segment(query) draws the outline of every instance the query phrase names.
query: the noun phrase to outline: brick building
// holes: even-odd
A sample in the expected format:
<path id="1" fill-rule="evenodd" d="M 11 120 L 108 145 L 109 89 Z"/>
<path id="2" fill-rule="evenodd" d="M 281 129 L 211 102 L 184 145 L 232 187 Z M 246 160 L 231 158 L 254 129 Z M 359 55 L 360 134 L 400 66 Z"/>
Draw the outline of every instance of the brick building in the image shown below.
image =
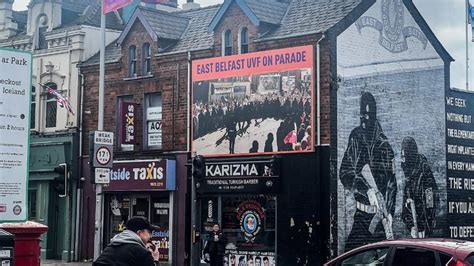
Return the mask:
<path id="1" fill-rule="evenodd" d="M 129 199 L 117 198 L 126 188 L 107 191 L 106 216 L 112 217 L 116 207 L 132 215 L 141 196 L 147 195 L 149 209 L 160 213 L 168 206 L 169 263 L 181 265 L 183 256 L 190 254 L 191 226 L 190 177 L 184 166 L 192 152 L 205 156 L 204 174 L 195 176 L 197 195 L 197 221 L 195 225 L 200 234 L 194 246 L 194 259 L 198 259 L 211 224 L 219 221 L 228 240 L 226 260 L 266 260 L 283 265 L 294 265 L 299 261 L 313 265 L 350 247 L 386 238 L 410 236 L 410 225 L 403 208 L 411 180 L 407 165 L 400 163 L 410 149 L 402 145 L 407 137 L 415 140 L 417 151 L 425 156 L 435 181 L 431 190 L 422 192 L 430 199 L 420 207 L 439 214 L 440 219 L 435 227 L 424 226 L 426 235 L 441 236 L 445 234 L 446 195 L 444 135 L 444 93 L 449 81 L 449 64 L 452 59 L 433 34 L 410 0 L 328 1 L 227 0 L 221 5 L 171 12 L 137 8 L 120 38 L 106 49 L 106 130 L 116 132 L 117 151 L 113 168 L 118 174 L 122 164 L 167 160 L 176 162 L 176 188 L 170 189 L 143 188 L 131 193 Z M 85 75 L 86 101 L 84 112 L 87 117 L 97 112 L 98 56 L 82 64 L 81 71 Z M 134 116 L 133 135 L 123 129 L 123 115 Z M 369 195 L 373 190 L 383 197 L 376 201 L 386 200 L 381 214 Z M 169 195 L 169 205 L 154 205 L 153 198 Z M 89 133 L 96 125 L 92 116 L 83 127 Z M 124 112 L 124 106 L 133 106 L 133 114 Z M 161 130 L 150 129 L 157 121 L 161 123 Z M 93 220 L 91 211 L 87 218 Z M 389 220 L 390 226 L 382 227 Z"/>

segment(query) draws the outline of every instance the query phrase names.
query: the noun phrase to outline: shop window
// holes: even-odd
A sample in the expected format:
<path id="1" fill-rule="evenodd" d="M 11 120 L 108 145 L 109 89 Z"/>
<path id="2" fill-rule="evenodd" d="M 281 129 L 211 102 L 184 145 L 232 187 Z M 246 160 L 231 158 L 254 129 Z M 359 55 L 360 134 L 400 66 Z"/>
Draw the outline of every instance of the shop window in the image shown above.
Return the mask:
<path id="1" fill-rule="evenodd" d="M 224 32 L 223 39 L 223 55 L 225 56 L 232 55 L 232 35 L 231 30 L 228 30 Z"/>
<path id="2" fill-rule="evenodd" d="M 28 219 L 32 221 L 36 221 L 38 217 L 37 214 L 37 190 L 35 189 L 30 189 L 28 192 Z"/>
<path id="3" fill-rule="evenodd" d="M 130 196 L 126 195 L 111 195 L 110 197 L 109 204 L 108 209 L 109 207 L 108 218 L 109 223 L 108 230 L 108 239 L 109 239 L 125 230 L 125 225 L 130 217 Z"/>
<path id="4" fill-rule="evenodd" d="M 275 196 L 258 196 L 231 196 L 222 198 L 222 226 L 223 230 L 230 242 L 234 243 L 239 248 L 247 250 L 274 251 L 275 247 Z"/>
<path id="5" fill-rule="evenodd" d="M 147 76 L 147 75 L 151 75 L 151 47 L 149 43 L 145 43 L 143 46 L 142 53 L 142 64 L 143 62 L 142 71 L 142 75 Z"/>
<path id="6" fill-rule="evenodd" d="M 135 136 L 135 125 L 136 121 L 135 114 L 137 113 L 135 109 L 136 106 L 133 103 L 133 96 L 128 95 L 126 96 L 119 96 L 117 99 L 117 121 L 116 135 L 117 139 L 118 147 L 121 151 L 130 151 L 134 150 Z"/>
<path id="7" fill-rule="evenodd" d="M 133 45 L 129 47 L 129 51 L 128 55 L 129 61 L 129 77 L 131 77 L 132 78 L 137 76 L 137 72 L 136 65 L 137 67 L 136 50 L 136 46 Z"/>
<path id="8" fill-rule="evenodd" d="M 148 149 L 162 149 L 162 100 L 161 93 L 151 93 L 145 95 L 145 117 L 146 125 L 145 132 L 144 136 L 146 145 Z"/>
<path id="9" fill-rule="evenodd" d="M 57 119 L 57 101 L 56 96 L 55 96 L 51 93 L 47 92 L 46 107 L 46 112 L 45 116 L 46 122 L 46 128 L 51 128 L 56 127 Z M 57 85 L 54 83 L 49 83 L 45 85 L 45 87 L 53 90 L 57 90 Z"/>
<path id="10" fill-rule="evenodd" d="M 159 247 L 160 255 L 160 261 L 169 261 L 169 255 L 170 233 L 170 228 L 169 224 L 170 216 L 170 205 L 169 196 L 170 195 L 166 194 L 160 197 L 156 196 L 153 196 L 151 202 L 151 211 L 152 209 L 151 218 L 151 223 L 156 226 L 159 227 L 159 231 L 154 231 L 152 235 L 152 241 Z"/>
<path id="11" fill-rule="evenodd" d="M 248 53 L 249 40 L 248 39 L 248 29 L 245 27 L 241 29 L 240 34 L 240 54 L 244 54 Z"/>
<path id="12" fill-rule="evenodd" d="M 34 86 L 32 86 L 31 91 L 31 98 L 30 123 L 30 128 L 33 129 L 36 127 L 36 91 L 36 87 Z"/>

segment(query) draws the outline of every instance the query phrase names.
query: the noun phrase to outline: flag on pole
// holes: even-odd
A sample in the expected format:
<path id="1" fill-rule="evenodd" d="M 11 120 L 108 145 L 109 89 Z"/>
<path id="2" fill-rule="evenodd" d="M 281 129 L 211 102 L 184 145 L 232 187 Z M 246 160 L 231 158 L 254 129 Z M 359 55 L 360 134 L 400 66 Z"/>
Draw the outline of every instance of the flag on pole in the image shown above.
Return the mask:
<path id="1" fill-rule="evenodd" d="M 39 83 L 40 86 L 45 89 L 47 93 L 52 95 L 57 98 L 56 99 L 57 102 L 61 108 L 65 108 L 68 111 L 74 115 L 75 115 L 74 111 L 73 111 L 72 107 L 67 99 L 63 96 L 56 90 L 46 85 Z"/>
<path id="2" fill-rule="evenodd" d="M 132 2 L 132 0 L 103 0 L 102 3 L 102 13 L 105 14 L 112 11 L 119 9 L 125 6 L 126 6 Z"/>

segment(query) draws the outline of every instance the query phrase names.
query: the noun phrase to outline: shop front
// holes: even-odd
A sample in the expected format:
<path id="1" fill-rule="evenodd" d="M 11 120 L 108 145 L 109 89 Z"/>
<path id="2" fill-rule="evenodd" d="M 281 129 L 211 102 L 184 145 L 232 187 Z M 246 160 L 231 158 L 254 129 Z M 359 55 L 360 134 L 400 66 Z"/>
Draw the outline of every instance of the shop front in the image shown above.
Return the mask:
<path id="1" fill-rule="evenodd" d="M 111 238 L 125 229 L 126 222 L 133 216 L 142 216 L 147 218 L 154 225 L 160 229 L 152 232 L 152 240 L 160 251 L 160 261 L 165 265 L 172 264 L 173 245 L 176 244 L 172 234 L 173 230 L 173 215 L 175 206 L 176 176 L 176 160 L 164 159 L 161 160 L 144 160 L 122 161 L 115 161 L 111 173 L 110 184 L 104 187 L 105 198 L 104 233 L 104 243 L 109 243 Z"/>
<path id="2" fill-rule="evenodd" d="M 206 178 L 197 183 L 201 237 L 201 250 L 203 250 L 209 233 L 214 223 L 219 223 L 228 240 L 226 248 L 225 265 L 275 265 L 276 255 L 276 230 L 277 196 L 279 184 L 279 159 L 274 158 L 246 159 L 237 158 L 232 161 L 206 159 Z"/>

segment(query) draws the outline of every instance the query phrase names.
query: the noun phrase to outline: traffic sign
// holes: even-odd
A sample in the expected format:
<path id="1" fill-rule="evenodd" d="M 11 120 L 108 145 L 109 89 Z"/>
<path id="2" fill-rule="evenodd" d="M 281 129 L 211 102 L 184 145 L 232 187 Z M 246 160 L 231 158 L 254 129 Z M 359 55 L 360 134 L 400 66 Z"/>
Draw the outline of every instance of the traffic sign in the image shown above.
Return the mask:
<path id="1" fill-rule="evenodd" d="M 95 183 L 98 184 L 109 184 L 110 182 L 110 169 L 106 168 L 95 168 Z"/>
<path id="2" fill-rule="evenodd" d="M 101 147 L 97 150 L 96 157 L 96 158 L 99 164 L 104 165 L 108 165 L 111 160 L 111 154 L 110 150 L 106 147 Z"/>
<path id="3" fill-rule="evenodd" d="M 112 168 L 113 164 L 113 148 L 114 132 L 96 131 L 94 133 L 94 150 L 93 157 L 94 155 L 93 163 L 93 167 L 106 168 Z"/>

